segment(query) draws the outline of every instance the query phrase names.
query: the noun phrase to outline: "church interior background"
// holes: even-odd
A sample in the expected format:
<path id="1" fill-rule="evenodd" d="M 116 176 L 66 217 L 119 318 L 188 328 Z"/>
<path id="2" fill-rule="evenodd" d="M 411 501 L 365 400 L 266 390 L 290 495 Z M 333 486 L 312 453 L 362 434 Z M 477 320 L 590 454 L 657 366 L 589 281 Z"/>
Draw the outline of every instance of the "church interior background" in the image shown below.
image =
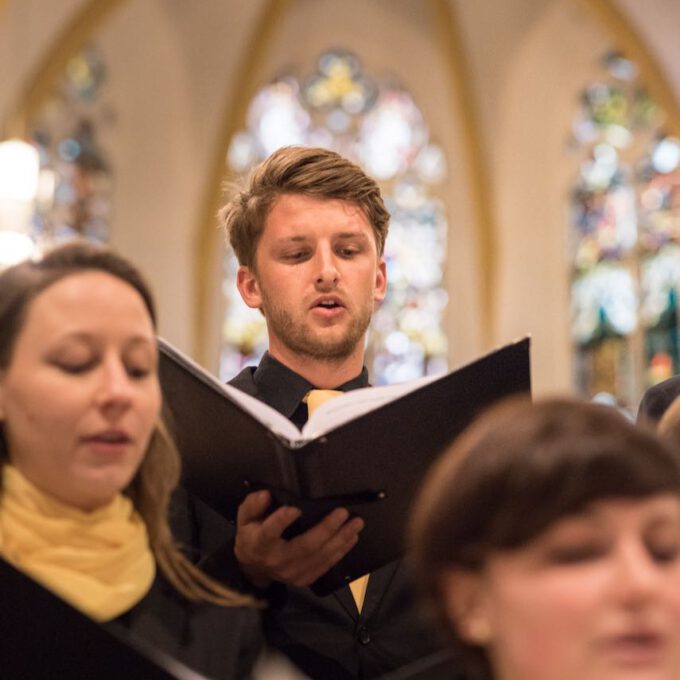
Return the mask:
<path id="1" fill-rule="evenodd" d="M 241 306 L 233 284 L 235 263 L 217 226 L 216 213 L 224 199 L 223 188 L 281 144 L 327 145 L 358 161 L 381 183 L 392 218 L 386 254 L 390 295 L 375 315 L 366 356 L 375 383 L 397 382 L 458 365 L 527 333 L 532 336 L 534 394 L 568 392 L 613 400 L 633 411 L 645 387 L 680 371 L 680 2 L 669 0 L 279 0 L 0 0 L 0 140 L 23 139 L 39 151 L 38 183 L 29 197 L 10 196 L 14 173 L 4 174 L 0 144 L 0 264 L 76 235 L 108 243 L 140 265 L 152 282 L 159 304 L 161 334 L 224 379 L 259 357 L 265 342 L 262 318 Z"/>

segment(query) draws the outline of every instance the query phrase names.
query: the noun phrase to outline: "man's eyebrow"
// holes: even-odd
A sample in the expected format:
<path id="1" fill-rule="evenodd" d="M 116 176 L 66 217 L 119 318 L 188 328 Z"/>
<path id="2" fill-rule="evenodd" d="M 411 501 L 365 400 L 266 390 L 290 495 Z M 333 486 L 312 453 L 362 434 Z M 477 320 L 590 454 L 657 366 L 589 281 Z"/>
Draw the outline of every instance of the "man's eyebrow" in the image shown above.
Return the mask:
<path id="1" fill-rule="evenodd" d="M 281 244 L 305 242 L 310 240 L 308 236 L 302 235 L 296 235 L 292 236 L 288 236 L 279 238 L 274 242 Z"/>
<path id="2" fill-rule="evenodd" d="M 368 236 L 364 233 L 359 231 L 353 231 L 351 232 L 341 232 L 338 234 L 336 234 L 336 237 L 342 239 L 352 239 L 367 240 Z"/>

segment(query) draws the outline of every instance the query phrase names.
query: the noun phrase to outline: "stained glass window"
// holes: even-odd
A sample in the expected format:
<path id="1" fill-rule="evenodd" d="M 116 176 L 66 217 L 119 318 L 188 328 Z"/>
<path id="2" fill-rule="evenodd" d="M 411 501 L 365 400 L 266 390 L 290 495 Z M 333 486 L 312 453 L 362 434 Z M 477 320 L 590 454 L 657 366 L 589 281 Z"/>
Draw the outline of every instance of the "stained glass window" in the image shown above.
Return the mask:
<path id="1" fill-rule="evenodd" d="M 444 206 L 432 190 L 446 175 L 446 161 L 442 149 L 431 141 L 423 115 L 410 93 L 393 78 L 377 79 L 366 74 L 358 57 L 348 51 L 334 50 L 320 55 L 315 72 L 300 76 L 288 73 L 261 88 L 250 103 L 245 127 L 232 138 L 226 162 L 231 173 L 243 173 L 284 144 L 328 147 L 359 163 L 379 182 L 392 218 L 385 251 L 388 275 L 388 296 L 375 314 L 368 340 L 367 357 L 374 384 L 398 382 L 446 369 L 447 341 L 441 326 L 448 297 L 442 285 L 447 228 Z M 232 253 L 226 253 L 223 289 L 225 308 L 220 373 L 226 379 L 248 364 L 256 363 L 267 346 L 266 329 L 261 314 L 244 306 L 234 283 L 238 264 Z"/>
<path id="2" fill-rule="evenodd" d="M 664 115 L 640 84 L 635 64 L 619 54 L 607 54 L 603 60 L 601 77 L 583 90 L 580 109 L 574 120 L 570 145 L 579 157 L 579 173 L 571 194 L 572 330 L 576 386 L 587 397 L 604 392 L 625 405 L 635 405 L 646 387 L 680 371 L 677 306 L 680 283 L 680 142 L 663 132 Z"/>
<path id="3" fill-rule="evenodd" d="M 52 98 L 45 104 L 33 129 L 33 140 L 39 150 L 41 161 L 39 190 L 33 222 L 33 235 L 39 249 L 75 237 L 82 237 L 95 242 L 105 242 L 109 239 L 112 181 L 111 163 L 100 141 L 101 131 L 113 123 L 112 109 L 105 99 L 106 67 L 101 54 L 93 47 L 87 47 L 70 60 Z"/>

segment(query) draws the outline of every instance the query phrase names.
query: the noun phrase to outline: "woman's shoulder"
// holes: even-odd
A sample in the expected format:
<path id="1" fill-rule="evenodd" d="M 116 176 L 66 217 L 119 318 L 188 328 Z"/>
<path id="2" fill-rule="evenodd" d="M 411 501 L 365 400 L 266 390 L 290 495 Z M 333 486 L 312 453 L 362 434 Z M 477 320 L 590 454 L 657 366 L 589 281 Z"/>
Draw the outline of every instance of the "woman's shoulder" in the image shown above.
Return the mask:
<path id="1" fill-rule="evenodd" d="M 191 602 L 180 595 L 162 575 L 158 575 L 149 593 L 132 609 L 111 623 L 112 627 L 122 629 L 161 650 L 195 670 L 215 678 L 247 678 L 262 646 L 262 634 L 259 611 L 251 607 L 225 607 L 203 602 Z"/>

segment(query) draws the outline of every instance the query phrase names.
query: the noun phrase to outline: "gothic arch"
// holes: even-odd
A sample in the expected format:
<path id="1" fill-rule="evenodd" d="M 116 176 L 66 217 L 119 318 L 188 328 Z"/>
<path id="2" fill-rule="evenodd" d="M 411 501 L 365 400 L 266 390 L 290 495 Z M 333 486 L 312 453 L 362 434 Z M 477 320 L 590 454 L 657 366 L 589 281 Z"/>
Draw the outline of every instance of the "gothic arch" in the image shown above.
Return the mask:
<path id="1" fill-rule="evenodd" d="M 610 3 L 587 0 L 578 4 L 559 0 L 548 7 L 529 33 L 509 68 L 499 107 L 503 114 L 499 121 L 498 152 L 493 162 L 492 175 L 497 191 L 497 200 L 494 208 L 498 226 L 495 241 L 500 254 L 496 294 L 498 299 L 496 323 L 500 339 L 531 331 L 533 336 L 534 386 L 536 392 L 572 389 L 569 312 L 569 268 L 567 244 L 567 197 L 575 165 L 570 164 L 565 152 L 566 138 L 582 87 L 592 75 L 603 50 L 608 47 L 644 54 L 648 77 L 661 72 L 649 50 L 639 39 L 632 43 L 634 32 Z M 663 78 L 656 78 L 654 93 L 664 91 L 663 101 L 675 101 L 675 96 Z"/>
<path id="2" fill-rule="evenodd" d="M 364 16 L 355 24 L 355 35 L 343 29 L 343 18 L 333 14 L 333 3 L 286 0 L 281 3 L 271 2 L 263 11 L 235 89 L 229 91 L 224 109 L 224 126 L 219 135 L 213 167 L 215 174 L 207 184 L 205 206 L 198 230 L 200 240 L 197 258 L 197 284 L 200 297 L 196 322 L 199 333 L 195 346 L 204 364 L 216 365 L 218 329 L 216 325 L 220 315 L 218 290 L 220 235 L 216 233 L 214 216 L 221 199 L 217 189 L 224 174 L 224 161 L 231 136 L 243 119 L 246 107 L 257 87 L 276 75 L 282 63 L 298 58 L 311 62 L 328 44 L 330 36 L 334 47 L 347 35 L 347 47 L 360 54 L 368 52 L 367 62 L 383 66 L 390 61 L 377 45 L 381 42 L 366 35 L 362 44 L 359 37 L 369 25 L 387 27 L 408 44 L 407 54 L 426 51 L 447 91 L 445 111 L 435 115 L 446 138 L 444 145 L 448 152 L 457 149 L 457 174 L 446 187 L 451 224 L 455 227 L 450 233 L 448 287 L 456 290 L 458 310 L 465 322 L 454 325 L 450 318 L 447 326 L 455 362 L 474 356 L 488 341 L 490 297 L 487 293 L 493 271 L 490 240 L 479 235 L 490 232 L 482 188 L 488 195 L 489 185 L 485 182 L 482 155 L 474 152 L 478 143 L 474 109 L 466 87 L 468 75 L 460 52 L 449 44 L 459 41 L 448 3 L 440 0 L 424 5 L 409 3 L 357 3 L 342 10 L 343 16 Z M 291 24 L 316 27 L 312 36 L 292 41 Z M 396 70 L 411 90 L 416 79 L 396 66 Z M 405 15 L 409 7 L 417 9 L 414 16 Z M 332 26 L 333 32 L 322 30 L 324 25 Z M 415 91 L 418 102 L 426 99 Z M 441 122 L 448 115 L 447 126 Z M 394 61 L 394 49 L 389 54 Z"/>

